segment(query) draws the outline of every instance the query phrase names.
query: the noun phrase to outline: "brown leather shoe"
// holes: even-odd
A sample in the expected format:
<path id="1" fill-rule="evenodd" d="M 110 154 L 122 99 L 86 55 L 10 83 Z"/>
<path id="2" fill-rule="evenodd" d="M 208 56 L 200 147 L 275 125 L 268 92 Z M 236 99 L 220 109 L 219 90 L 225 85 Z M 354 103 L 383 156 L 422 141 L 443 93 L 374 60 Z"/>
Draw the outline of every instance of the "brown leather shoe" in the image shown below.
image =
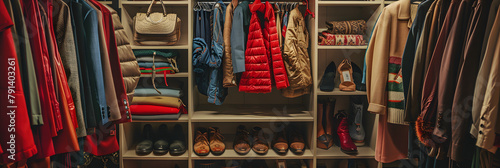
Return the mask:
<path id="1" fill-rule="evenodd" d="M 220 129 L 217 127 L 209 127 L 210 149 L 211 153 L 215 155 L 220 155 L 224 153 L 225 151 L 225 145 L 223 141 L 224 138 L 220 132 Z"/>
<path id="2" fill-rule="evenodd" d="M 351 63 L 348 59 L 344 59 L 338 67 L 338 73 L 340 73 L 340 78 L 341 82 L 339 85 L 339 89 L 342 91 L 354 91 L 356 90 L 356 86 L 354 82 L 353 75 L 352 76 L 353 70 L 351 64 Z"/>
<path id="3" fill-rule="evenodd" d="M 281 130 L 283 131 L 276 132 L 272 142 L 273 150 L 277 153 L 281 155 L 285 155 L 288 151 L 288 145 L 286 133 L 285 132 L 287 131 Z"/>
<path id="4" fill-rule="evenodd" d="M 264 133 L 262 130 L 262 128 L 256 126 L 252 129 L 253 145 L 252 150 L 256 153 L 262 155 L 268 154 L 267 153 L 269 148 L 268 143 L 265 137 L 264 138 Z"/>
<path id="5" fill-rule="evenodd" d="M 194 145 L 193 149 L 196 155 L 203 156 L 205 156 L 209 154 L 210 152 L 210 150 L 208 138 L 208 132 L 203 128 L 199 128 L 196 132 L 194 141 Z"/>
<path id="6" fill-rule="evenodd" d="M 233 143 L 233 147 L 236 153 L 243 155 L 245 155 L 251 150 L 249 138 L 249 133 L 245 128 L 245 126 L 241 125 L 237 127 L 236 136 Z"/>
<path id="7" fill-rule="evenodd" d="M 290 149 L 294 154 L 301 155 L 304 153 L 305 148 L 305 144 L 304 139 L 302 134 L 298 128 L 294 126 L 291 126 L 290 129 L 289 137 Z"/>

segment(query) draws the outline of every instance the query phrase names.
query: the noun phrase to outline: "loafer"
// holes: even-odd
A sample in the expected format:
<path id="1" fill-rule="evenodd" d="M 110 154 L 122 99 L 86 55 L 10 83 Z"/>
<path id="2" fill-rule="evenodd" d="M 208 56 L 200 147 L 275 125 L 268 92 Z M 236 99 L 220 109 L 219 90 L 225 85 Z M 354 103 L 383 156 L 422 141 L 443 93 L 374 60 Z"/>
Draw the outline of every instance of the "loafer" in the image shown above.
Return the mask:
<path id="1" fill-rule="evenodd" d="M 146 124 L 143 129 L 142 135 L 142 139 L 144 139 L 138 143 L 136 147 L 136 153 L 139 155 L 147 155 L 153 152 L 153 140 L 152 142 L 153 137 L 152 132 L 153 134 L 153 129 L 151 125 L 150 124 Z"/>
<path id="2" fill-rule="evenodd" d="M 327 67 L 325 70 L 325 71 L 320 82 L 320 90 L 323 91 L 333 91 L 335 83 L 334 82 L 336 75 L 336 67 L 334 62 L 332 61 Z"/>
<path id="3" fill-rule="evenodd" d="M 290 129 L 289 137 L 290 149 L 294 154 L 301 155 L 304 153 L 305 147 L 305 142 L 302 134 L 300 129 L 294 126 L 291 126 Z"/>
<path id="4" fill-rule="evenodd" d="M 202 128 L 198 128 L 198 129 L 195 134 L 194 144 L 193 149 L 195 154 L 199 156 L 206 156 L 210 153 L 210 149 L 208 137 L 208 133 L 206 129 Z"/>
<path id="5" fill-rule="evenodd" d="M 276 132 L 272 142 L 273 150 L 277 153 L 281 155 L 285 155 L 288 151 L 288 144 L 286 135 L 284 130 L 280 130 L 282 131 Z"/>
<path id="6" fill-rule="evenodd" d="M 173 155 L 180 155 L 184 154 L 187 150 L 186 145 L 185 134 L 184 134 L 182 126 L 180 124 L 176 124 L 174 127 L 171 137 L 171 141 L 169 149 L 172 156 Z"/>
<path id="7" fill-rule="evenodd" d="M 269 147 L 268 142 L 264 136 L 264 132 L 263 132 L 262 128 L 258 127 L 254 127 L 252 130 L 252 135 L 253 139 L 252 143 L 253 145 L 252 149 L 256 154 L 263 155 L 267 154 Z"/>
<path id="8" fill-rule="evenodd" d="M 225 151 L 225 143 L 223 142 L 224 138 L 220 132 L 220 129 L 217 127 L 209 127 L 209 134 L 210 142 L 209 140 L 210 151 L 215 155 L 222 155 Z"/>
<path id="9" fill-rule="evenodd" d="M 237 154 L 244 155 L 248 154 L 251 149 L 250 144 L 249 137 L 249 133 L 245 128 L 245 126 L 241 125 L 237 127 L 236 136 L 233 143 L 233 148 Z"/>
<path id="10" fill-rule="evenodd" d="M 168 130 L 167 125 L 163 124 L 159 126 L 158 133 L 158 140 L 155 141 L 153 150 L 154 154 L 159 155 L 163 155 L 167 154 L 169 149 L 168 134 Z"/>

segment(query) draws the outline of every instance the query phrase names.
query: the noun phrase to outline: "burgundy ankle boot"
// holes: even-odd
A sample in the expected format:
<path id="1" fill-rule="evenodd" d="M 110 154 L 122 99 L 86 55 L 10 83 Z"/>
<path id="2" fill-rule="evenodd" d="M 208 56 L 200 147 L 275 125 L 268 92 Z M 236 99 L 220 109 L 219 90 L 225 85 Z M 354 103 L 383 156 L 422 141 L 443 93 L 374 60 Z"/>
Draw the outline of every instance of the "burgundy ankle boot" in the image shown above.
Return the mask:
<path id="1" fill-rule="evenodd" d="M 337 146 L 341 146 L 341 151 L 347 154 L 351 155 L 355 155 L 358 153 L 356 145 L 353 142 L 351 138 L 349 133 L 348 122 L 345 112 L 341 111 L 340 111 L 335 115 L 335 119 L 337 123 L 335 124 L 337 127 L 337 135 L 336 133 L 337 138 L 335 138 Z"/>

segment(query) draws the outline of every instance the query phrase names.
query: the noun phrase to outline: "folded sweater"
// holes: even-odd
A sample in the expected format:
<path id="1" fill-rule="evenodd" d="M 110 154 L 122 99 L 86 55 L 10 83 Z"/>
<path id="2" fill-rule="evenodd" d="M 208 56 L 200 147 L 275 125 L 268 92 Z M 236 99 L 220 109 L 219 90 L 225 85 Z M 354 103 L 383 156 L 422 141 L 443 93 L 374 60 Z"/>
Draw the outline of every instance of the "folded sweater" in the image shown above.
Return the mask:
<path id="1" fill-rule="evenodd" d="M 178 114 L 173 114 L 155 115 L 132 115 L 132 119 L 135 120 L 178 120 L 180 117 L 181 113 L 176 113 Z"/>
<path id="2" fill-rule="evenodd" d="M 143 57 L 147 56 L 148 57 L 152 57 L 154 52 L 156 52 L 156 56 L 159 56 L 167 58 L 172 58 L 178 56 L 178 52 L 174 50 L 168 50 L 164 52 L 165 51 L 149 50 L 134 50 L 134 55 L 137 57 Z"/>
<path id="3" fill-rule="evenodd" d="M 162 106 L 179 108 L 183 104 L 181 99 L 174 97 L 154 96 L 144 97 L 134 96 L 134 98 L 131 104 L 134 105 L 153 105 Z"/>
<path id="4" fill-rule="evenodd" d="M 132 115 L 157 115 L 172 114 L 176 114 L 180 112 L 182 112 L 180 108 L 163 106 L 151 105 L 130 105 L 130 110 Z"/>
<path id="5" fill-rule="evenodd" d="M 153 88 L 136 88 L 134 92 L 134 96 L 144 97 L 151 96 L 159 96 L 174 97 L 178 98 L 182 96 L 182 90 L 178 89 L 160 88 L 158 88 L 159 93 Z"/>

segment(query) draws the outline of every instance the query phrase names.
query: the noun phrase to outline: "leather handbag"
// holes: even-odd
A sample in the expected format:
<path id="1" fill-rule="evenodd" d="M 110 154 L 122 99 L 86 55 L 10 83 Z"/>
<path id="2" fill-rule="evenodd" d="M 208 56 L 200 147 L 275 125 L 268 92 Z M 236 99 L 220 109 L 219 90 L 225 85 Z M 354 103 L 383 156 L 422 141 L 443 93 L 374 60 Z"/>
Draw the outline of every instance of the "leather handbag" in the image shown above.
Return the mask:
<path id="1" fill-rule="evenodd" d="M 146 13 L 137 13 L 134 19 L 134 41 L 139 45 L 174 45 L 179 41 L 181 33 L 180 31 L 181 23 L 181 19 L 177 17 L 177 14 L 173 13 L 167 13 L 164 5 L 163 0 L 160 0 L 163 9 L 163 13 L 155 12 L 151 12 L 153 4 L 155 3 L 155 0 L 152 0 L 150 5 Z"/>

